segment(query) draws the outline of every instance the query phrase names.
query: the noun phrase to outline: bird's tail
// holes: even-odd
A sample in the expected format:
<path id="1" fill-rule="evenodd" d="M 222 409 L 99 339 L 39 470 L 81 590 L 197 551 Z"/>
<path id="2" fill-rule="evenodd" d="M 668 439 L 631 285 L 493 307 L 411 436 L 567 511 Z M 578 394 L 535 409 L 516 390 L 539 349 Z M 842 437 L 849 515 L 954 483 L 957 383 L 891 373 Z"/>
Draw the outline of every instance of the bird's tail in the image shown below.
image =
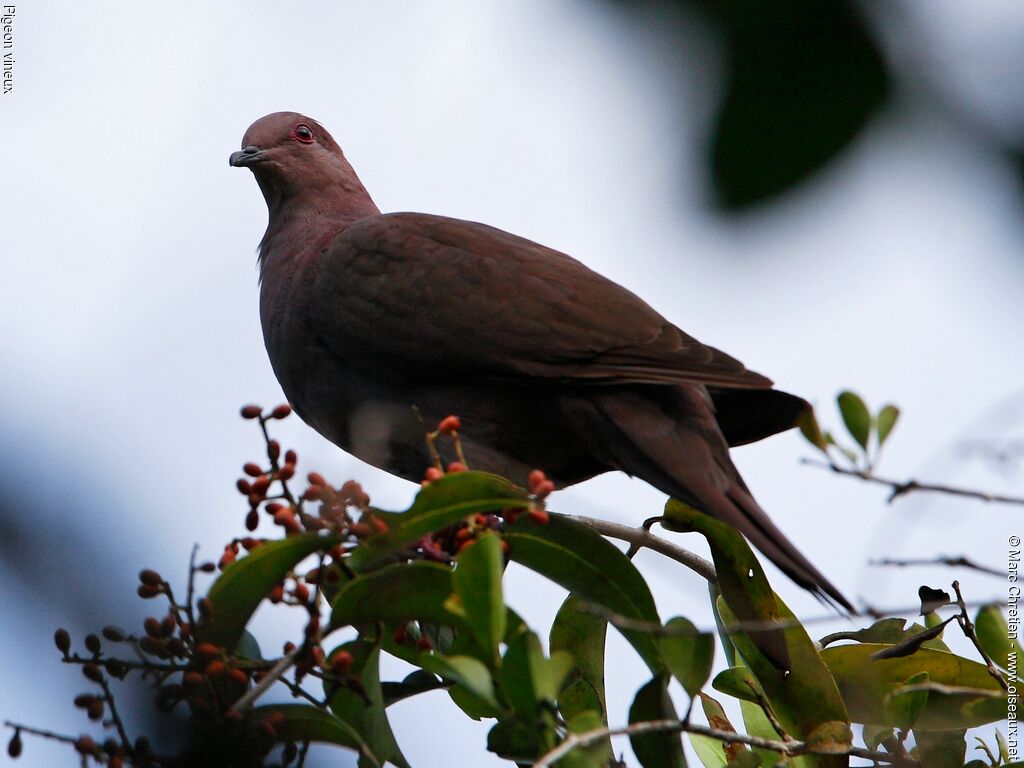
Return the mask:
<path id="1" fill-rule="evenodd" d="M 733 526 L 795 582 L 828 604 L 852 613 L 856 610 L 837 588 L 809 561 L 771 520 L 756 502 L 730 459 L 726 442 L 716 423 L 710 400 L 702 388 L 686 387 L 675 392 L 684 402 L 674 401 L 669 407 L 639 393 L 614 391 L 587 398 L 592 408 L 590 426 L 596 429 L 608 463 L 629 474 L 639 477 L 665 493 Z"/>

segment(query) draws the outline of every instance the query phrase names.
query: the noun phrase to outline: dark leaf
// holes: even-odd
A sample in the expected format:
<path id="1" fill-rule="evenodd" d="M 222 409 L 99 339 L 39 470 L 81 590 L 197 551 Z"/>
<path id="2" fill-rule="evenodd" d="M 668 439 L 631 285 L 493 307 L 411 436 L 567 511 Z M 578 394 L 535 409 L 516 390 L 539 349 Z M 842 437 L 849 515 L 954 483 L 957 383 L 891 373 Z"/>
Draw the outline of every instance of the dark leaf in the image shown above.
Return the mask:
<path id="1" fill-rule="evenodd" d="M 539 756 L 542 745 L 542 735 L 534 721 L 518 717 L 499 721 L 488 733 L 487 742 L 487 749 L 503 758 L 520 762 L 529 762 Z"/>
<path id="2" fill-rule="evenodd" d="M 381 682 L 384 705 L 389 706 L 397 702 L 416 695 L 446 687 L 448 684 L 433 674 L 422 669 L 418 669 L 409 674 L 400 682 Z"/>
<path id="3" fill-rule="evenodd" d="M 294 704 L 275 704 L 256 707 L 251 711 L 255 723 L 273 717 L 275 721 L 274 732 L 274 741 L 278 743 L 299 742 L 309 742 L 333 744 L 350 748 L 372 760 L 375 765 L 383 766 L 383 759 L 377 758 L 355 728 L 332 714 L 308 705 Z"/>
<path id="4" fill-rule="evenodd" d="M 686 764 L 679 732 L 650 732 L 652 733 L 630 735 L 630 742 L 634 752 L 642 768 L 685 768 Z M 667 691 L 668 677 L 663 674 L 654 677 L 637 692 L 629 711 L 629 723 L 677 719 L 677 715 Z"/>
<path id="5" fill-rule="evenodd" d="M 726 95 L 717 120 L 711 152 L 713 177 L 720 204 L 729 209 L 741 208 L 774 196 L 799 183 L 819 169 L 850 143 L 886 98 L 890 85 L 885 61 L 874 44 L 857 8 L 846 2 L 816 2 L 812 0 L 776 0 L 770 3 L 702 3 L 724 26 L 728 54 Z"/>
<path id="6" fill-rule="evenodd" d="M 927 586 L 921 586 L 919 589 L 919 598 L 921 602 L 921 606 L 920 615 L 924 616 L 942 607 L 951 603 L 951 598 L 948 592 L 941 589 L 934 589 Z"/>
<path id="7" fill-rule="evenodd" d="M 872 656 L 872 660 L 909 656 L 922 648 L 927 641 L 932 640 L 940 636 L 948 623 L 954 620 L 954 616 L 928 629 L 923 630 L 915 634 L 910 635 L 896 645 L 887 646 L 878 651 Z"/>

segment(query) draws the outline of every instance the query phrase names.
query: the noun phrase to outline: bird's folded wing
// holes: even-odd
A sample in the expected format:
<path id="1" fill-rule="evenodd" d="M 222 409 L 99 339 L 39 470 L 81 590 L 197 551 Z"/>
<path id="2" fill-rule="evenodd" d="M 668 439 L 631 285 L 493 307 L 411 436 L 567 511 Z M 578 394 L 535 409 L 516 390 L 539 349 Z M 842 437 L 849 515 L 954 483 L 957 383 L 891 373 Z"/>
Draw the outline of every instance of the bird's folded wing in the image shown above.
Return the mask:
<path id="1" fill-rule="evenodd" d="M 311 326 L 323 344 L 340 358 L 374 366 L 397 375 L 423 378 L 467 376 L 476 379 L 547 379 L 597 384 L 698 382 L 719 387 L 766 388 L 772 383 L 731 357 L 686 335 L 632 293 L 564 254 L 483 224 L 422 214 L 397 213 L 360 220 L 341 233 L 320 257 L 311 291 Z"/>

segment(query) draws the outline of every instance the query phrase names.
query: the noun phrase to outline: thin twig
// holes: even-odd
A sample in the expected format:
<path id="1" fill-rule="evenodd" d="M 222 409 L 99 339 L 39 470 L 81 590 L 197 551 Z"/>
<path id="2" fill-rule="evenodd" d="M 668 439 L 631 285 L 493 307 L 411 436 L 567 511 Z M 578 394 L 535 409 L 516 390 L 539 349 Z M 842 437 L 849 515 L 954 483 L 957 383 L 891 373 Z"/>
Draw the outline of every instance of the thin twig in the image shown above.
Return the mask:
<path id="1" fill-rule="evenodd" d="M 677 630 L 652 622 L 636 619 L 614 612 L 597 603 L 581 602 L 579 610 L 601 617 L 617 628 L 622 630 L 643 632 L 656 636 L 671 636 L 679 634 L 689 634 L 690 630 L 681 629 Z M 752 633 L 799 627 L 811 624 L 832 622 L 845 619 L 837 614 L 824 614 L 819 616 L 802 619 L 792 618 L 738 621 L 728 624 L 729 632 L 741 631 Z M 880 609 L 868 606 L 862 610 L 861 615 L 876 619 L 918 614 L 921 608 L 916 606 L 893 609 Z M 969 607 L 979 607 L 987 605 L 1006 605 L 1005 601 L 1001 603 L 988 601 L 964 604 Z M 846 632 L 828 636 L 824 640 L 833 640 L 846 639 Z M 698 634 L 716 634 L 718 629 L 698 629 Z M 845 617 L 848 622 L 853 623 L 853 617 Z"/>
<path id="2" fill-rule="evenodd" d="M 282 657 L 258 683 L 244 694 L 231 706 L 231 710 L 241 712 L 249 707 L 268 689 L 285 674 L 292 665 L 303 646 L 298 646 Z"/>
<path id="3" fill-rule="evenodd" d="M 961 592 L 959 581 L 953 581 L 952 585 L 957 598 L 957 604 L 961 611 L 958 620 L 965 635 L 973 644 L 985 662 L 989 673 L 998 683 L 1004 691 L 1009 691 L 1008 683 L 980 642 L 975 631 L 975 626 L 969 617 L 969 613 Z"/>
<path id="4" fill-rule="evenodd" d="M 35 728 L 7 720 L 4 720 L 4 726 L 40 737 L 74 745 L 78 742 L 78 737 L 71 737 L 47 730 Z"/>
<path id="5" fill-rule="evenodd" d="M 129 749 L 132 743 L 128 735 L 123 722 L 117 710 L 113 694 L 110 687 L 108 679 L 105 675 L 100 675 L 98 682 L 104 693 L 111 717 L 111 719 L 122 742 Z"/>
<path id="6" fill-rule="evenodd" d="M 887 501 L 891 503 L 898 497 L 914 492 L 933 492 L 990 502 L 1011 504 L 1024 506 L 1024 498 L 996 494 L 988 492 L 940 484 L 925 483 L 913 479 L 904 481 L 899 481 L 880 477 L 866 470 L 853 468 L 845 468 L 834 463 L 807 458 L 803 458 L 800 463 L 830 470 L 834 473 L 857 478 L 867 482 L 886 486 L 891 490 Z"/>
<path id="7" fill-rule="evenodd" d="M 571 733 L 558 745 L 533 764 L 533 768 L 549 768 L 576 748 L 583 747 L 611 736 L 630 735 L 658 732 L 684 732 L 706 736 L 723 742 L 744 744 L 781 753 L 788 756 L 796 756 L 804 754 L 837 754 L 832 747 L 818 750 L 801 741 L 780 741 L 715 729 L 678 720 L 659 720 L 633 723 L 627 726 L 612 728 L 600 728 L 581 733 Z M 917 761 L 909 762 L 897 755 L 851 746 L 839 753 L 889 764 L 917 765 Z"/>
<path id="8" fill-rule="evenodd" d="M 594 530 L 600 534 L 628 542 L 634 546 L 649 548 L 686 566 L 710 582 L 717 583 L 717 578 L 713 564 L 700 556 L 653 534 L 643 529 L 578 515 L 564 515 L 567 517 Z"/>
<path id="9" fill-rule="evenodd" d="M 1005 579 L 1005 573 L 987 566 L 978 564 L 963 556 L 954 557 L 946 556 L 941 556 L 934 558 L 922 558 L 900 559 L 885 558 L 876 560 L 870 560 L 867 564 L 875 566 L 889 566 L 898 567 L 940 565 L 952 567 L 961 567 L 966 568 Z"/>

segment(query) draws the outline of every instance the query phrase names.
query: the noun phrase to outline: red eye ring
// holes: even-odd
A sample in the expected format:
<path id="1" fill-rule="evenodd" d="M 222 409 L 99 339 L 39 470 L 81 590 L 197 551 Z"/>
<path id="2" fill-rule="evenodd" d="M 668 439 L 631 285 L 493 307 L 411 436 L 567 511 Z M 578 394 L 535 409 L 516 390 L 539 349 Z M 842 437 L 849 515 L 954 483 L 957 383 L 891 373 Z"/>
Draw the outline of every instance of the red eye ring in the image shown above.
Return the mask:
<path id="1" fill-rule="evenodd" d="M 293 129 L 292 134 L 293 138 L 303 143 L 309 144 L 314 142 L 314 135 L 312 130 L 307 124 L 299 124 Z"/>

